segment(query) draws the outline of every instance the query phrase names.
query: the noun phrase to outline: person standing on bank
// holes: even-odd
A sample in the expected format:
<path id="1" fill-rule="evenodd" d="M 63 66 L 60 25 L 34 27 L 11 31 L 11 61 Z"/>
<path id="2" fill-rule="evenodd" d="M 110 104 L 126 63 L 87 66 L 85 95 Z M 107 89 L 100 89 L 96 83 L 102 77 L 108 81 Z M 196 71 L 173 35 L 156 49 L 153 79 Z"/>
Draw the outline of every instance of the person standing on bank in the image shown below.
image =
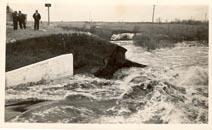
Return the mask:
<path id="1" fill-rule="evenodd" d="M 22 27 L 23 23 L 23 16 L 21 15 L 23 15 L 21 11 L 19 11 L 18 16 L 18 20 L 20 29 L 23 29 L 23 25 Z"/>
<path id="2" fill-rule="evenodd" d="M 21 13 L 23 14 L 20 16 L 22 24 L 23 29 L 26 29 L 26 14 Z"/>
<path id="3" fill-rule="evenodd" d="M 14 11 L 13 15 L 12 13 L 13 23 L 13 29 L 16 30 L 17 30 L 18 26 L 18 15 L 17 11 Z"/>
<path id="4" fill-rule="evenodd" d="M 33 14 L 34 22 L 34 30 L 39 30 L 39 22 L 41 18 L 41 16 L 38 12 L 38 10 L 35 10 L 37 11 Z"/>

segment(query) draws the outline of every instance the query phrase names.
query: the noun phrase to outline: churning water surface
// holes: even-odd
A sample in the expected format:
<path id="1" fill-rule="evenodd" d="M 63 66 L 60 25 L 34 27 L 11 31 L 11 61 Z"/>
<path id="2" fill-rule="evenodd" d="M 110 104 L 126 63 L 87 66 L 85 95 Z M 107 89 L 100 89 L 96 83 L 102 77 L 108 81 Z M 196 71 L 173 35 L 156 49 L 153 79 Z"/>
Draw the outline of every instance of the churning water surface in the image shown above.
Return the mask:
<path id="1" fill-rule="evenodd" d="M 89 74 L 78 74 L 71 77 L 67 77 L 51 81 L 47 81 L 43 83 L 35 85 L 8 87 L 6 89 L 6 101 L 25 99 L 38 99 L 51 100 L 27 107 L 28 110 L 17 116 L 9 120 L 12 122 L 52 122 L 75 123 L 161 123 L 208 123 L 208 47 L 198 47 L 194 46 L 190 47 L 180 45 L 173 48 L 158 49 L 151 52 L 145 51 L 142 47 L 134 46 L 132 41 L 116 41 L 114 43 L 124 47 L 128 50 L 126 54 L 126 58 L 139 63 L 148 65 L 148 68 L 138 68 L 134 67 L 130 68 L 125 68 L 118 70 L 110 80 L 95 77 Z"/>

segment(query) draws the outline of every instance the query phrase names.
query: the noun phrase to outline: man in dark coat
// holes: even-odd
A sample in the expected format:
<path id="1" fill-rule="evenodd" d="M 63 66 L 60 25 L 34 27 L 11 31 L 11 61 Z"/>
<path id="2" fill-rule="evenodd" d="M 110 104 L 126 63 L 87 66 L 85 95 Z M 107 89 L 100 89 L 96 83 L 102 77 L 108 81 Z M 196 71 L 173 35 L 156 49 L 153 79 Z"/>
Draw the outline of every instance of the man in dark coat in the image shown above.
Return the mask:
<path id="1" fill-rule="evenodd" d="M 38 12 L 38 10 L 35 10 L 37 11 L 33 14 L 34 22 L 34 30 L 39 30 L 39 22 L 41 18 L 41 16 Z"/>
<path id="2" fill-rule="evenodd" d="M 14 11 L 13 15 L 12 13 L 13 22 L 13 26 L 14 30 L 17 30 L 18 26 L 18 16 L 17 11 Z"/>
<path id="3" fill-rule="evenodd" d="M 20 17 L 22 24 L 23 29 L 26 29 L 26 14 L 21 13 L 23 14 L 20 16 Z"/>
<path id="4" fill-rule="evenodd" d="M 20 29 L 23 29 L 23 25 L 22 27 L 23 23 L 23 16 L 21 15 L 23 15 L 21 11 L 19 11 L 18 16 L 18 20 Z"/>

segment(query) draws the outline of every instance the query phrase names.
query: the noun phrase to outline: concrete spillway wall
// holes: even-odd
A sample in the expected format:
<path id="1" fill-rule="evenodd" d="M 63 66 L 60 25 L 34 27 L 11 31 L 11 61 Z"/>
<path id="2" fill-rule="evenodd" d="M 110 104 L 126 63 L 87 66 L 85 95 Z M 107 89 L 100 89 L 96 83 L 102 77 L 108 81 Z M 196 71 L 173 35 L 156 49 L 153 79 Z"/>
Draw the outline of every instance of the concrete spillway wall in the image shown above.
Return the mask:
<path id="1" fill-rule="evenodd" d="M 17 69 L 10 71 L 6 73 L 6 86 L 12 86 L 20 84 L 23 84 L 31 82 L 37 82 L 43 80 L 49 80 L 61 77 L 70 76 L 68 75 L 73 75 L 73 55 L 71 54 L 65 54 L 67 55 L 63 55 L 52 58 L 36 63 Z"/>

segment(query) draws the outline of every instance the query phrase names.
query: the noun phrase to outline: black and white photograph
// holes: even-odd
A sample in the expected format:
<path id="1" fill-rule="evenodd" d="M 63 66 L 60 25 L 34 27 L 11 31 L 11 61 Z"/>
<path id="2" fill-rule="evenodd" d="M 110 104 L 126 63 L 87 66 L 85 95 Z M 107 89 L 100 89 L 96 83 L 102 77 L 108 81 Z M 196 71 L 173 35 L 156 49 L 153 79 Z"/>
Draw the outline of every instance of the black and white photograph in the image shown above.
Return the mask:
<path id="1" fill-rule="evenodd" d="M 143 0 L 139 1 L 119 0 L 98 1 L 94 0 L 72 0 L 68 1 L 62 0 L 52 0 L 36 1 L 30 0 L 26 1 L 22 0 L 6 0 L 5 10 L 6 18 L 6 36 L 5 43 L 0 43 L 5 45 L 5 81 L 4 106 L 4 123 L 51 123 L 74 124 L 209 124 L 209 118 L 209 5 L 205 4 L 164 4 L 164 0 L 151 0 L 145 4 Z"/>

